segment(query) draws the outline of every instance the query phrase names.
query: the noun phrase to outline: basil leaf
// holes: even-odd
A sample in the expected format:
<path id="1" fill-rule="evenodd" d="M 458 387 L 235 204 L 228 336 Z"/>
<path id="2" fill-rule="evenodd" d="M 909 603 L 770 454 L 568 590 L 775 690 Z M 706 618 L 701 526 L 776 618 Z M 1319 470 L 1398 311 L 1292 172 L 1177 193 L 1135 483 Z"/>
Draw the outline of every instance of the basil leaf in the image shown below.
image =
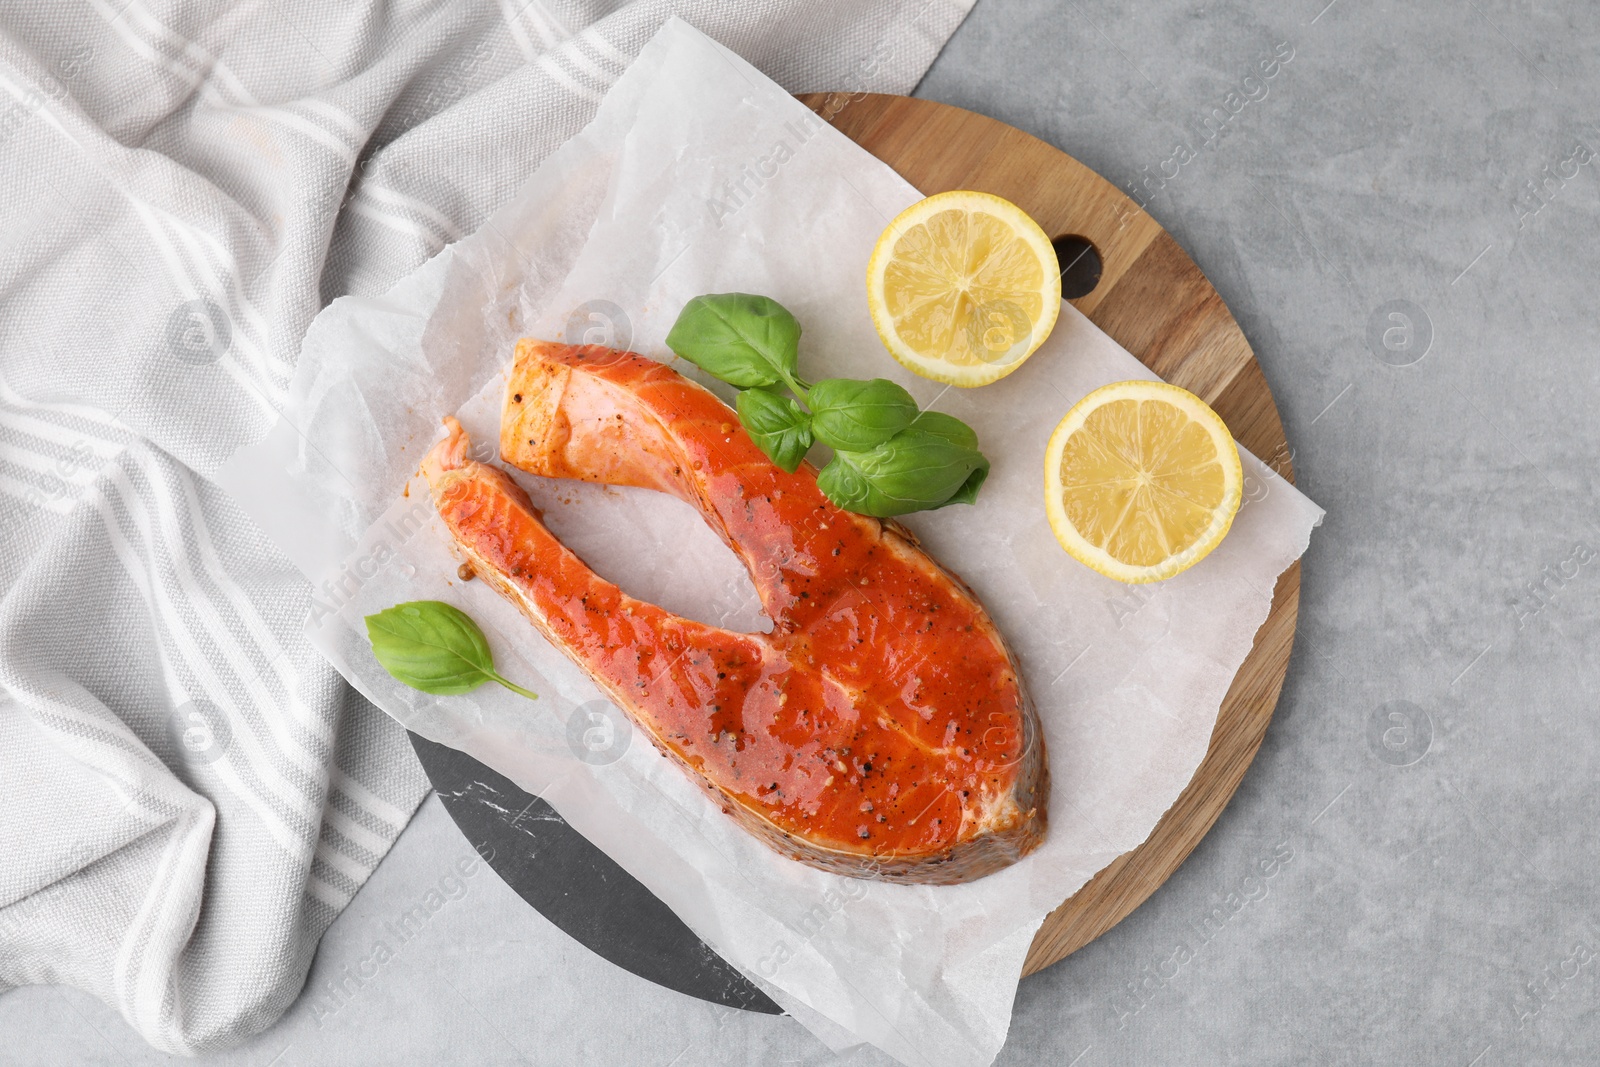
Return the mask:
<path id="1" fill-rule="evenodd" d="M 940 504 L 934 505 L 933 510 L 955 504 L 976 504 L 978 494 L 990 471 L 990 464 L 984 457 L 982 464 L 973 471 L 952 496 Z"/>
<path id="2" fill-rule="evenodd" d="M 953 416 L 938 411 L 927 411 L 919 414 L 907 429 L 945 438 L 955 444 L 976 450 L 978 446 L 978 440 L 975 431 L 963 421 Z"/>
<path id="3" fill-rule="evenodd" d="M 975 431 L 959 418 L 940 412 L 922 412 L 899 438 L 903 440 L 915 434 L 938 438 L 969 451 L 978 463 L 953 494 L 942 502 L 930 506 L 930 510 L 957 504 L 975 504 L 978 494 L 990 471 L 990 462 L 978 449 L 978 439 Z"/>
<path id="4" fill-rule="evenodd" d="M 505 680 L 494 669 L 491 652 L 482 631 L 471 618 L 457 608 L 439 601 L 417 601 L 399 604 L 364 619 L 375 658 L 394 678 L 413 688 L 433 694 L 454 695 L 472 691 L 487 681 L 493 681 L 532 699 L 537 695 Z"/>
<path id="5" fill-rule="evenodd" d="M 888 517 L 959 503 L 972 503 L 989 469 L 988 460 L 977 450 L 933 433 L 909 429 L 867 452 L 838 451 L 818 475 L 818 485 L 838 507 L 876 517 Z"/>
<path id="6" fill-rule="evenodd" d="M 859 452 L 870 450 L 911 425 L 918 413 L 916 402 L 906 390 L 894 382 L 880 378 L 864 381 L 837 378 L 818 381 L 809 388 L 807 399 L 812 415 L 812 427 L 816 438 L 834 449 Z"/>
<path id="7" fill-rule="evenodd" d="M 751 388 L 740 392 L 736 398 L 736 407 L 742 424 L 752 439 L 775 464 L 788 473 L 794 472 L 813 443 L 811 420 L 794 399 L 760 388 Z"/>
<path id="8" fill-rule="evenodd" d="M 842 509 L 868 515 L 879 515 L 868 506 L 872 488 L 855 462 L 855 453 L 836 452 L 818 473 L 817 482 L 819 488 L 827 498 Z"/>
<path id="9" fill-rule="evenodd" d="M 802 330 L 792 314 L 771 298 L 757 295 L 729 293 L 698 296 L 686 304 L 667 336 L 666 344 L 678 355 L 725 382 L 741 388 L 768 386 L 784 382 L 798 389 L 798 341 Z"/>

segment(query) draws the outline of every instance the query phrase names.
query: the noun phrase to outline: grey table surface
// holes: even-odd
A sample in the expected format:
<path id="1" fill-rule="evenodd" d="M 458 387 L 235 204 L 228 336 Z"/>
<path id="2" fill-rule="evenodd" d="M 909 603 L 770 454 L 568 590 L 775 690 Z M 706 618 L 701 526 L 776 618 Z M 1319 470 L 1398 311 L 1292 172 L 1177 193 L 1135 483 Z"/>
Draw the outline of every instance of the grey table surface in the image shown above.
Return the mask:
<path id="1" fill-rule="evenodd" d="M 1139 196 L 1215 282 L 1255 347 L 1284 418 L 1301 487 L 1329 512 L 1306 560 L 1297 646 L 1277 714 L 1253 769 L 1213 831 L 1165 887 L 1108 936 L 1020 986 L 1002 1064 L 1515 1064 L 1600 1062 L 1596 901 L 1596 658 L 1600 374 L 1593 307 L 1600 256 L 1600 8 L 1579 1 L 1467 0 L 1402 6 L 1363 0 L 1120 4 L 1112 0 L 981 0 L 917 91 L 1010 122 L 1064 149 Z M 276 1026 L 209 1064 L 882 1064 L 871 1050 L 836 1057 L 791 1020 L 715 1007 L 651 985 L 591 955 L 545 921 L 481 864 L 460 893 L 342 1004 L 324 986 L 364 960 L 386 921 L 423 897 L 471 849 L 433 797 L 324 940 L 306 993 Z M 162 1062 L 99 1001 L 66 988 L 24 988 L 0 998 L 0 1064 Z M 1262 58 L 1290 55 L 1265 78 Z"/>

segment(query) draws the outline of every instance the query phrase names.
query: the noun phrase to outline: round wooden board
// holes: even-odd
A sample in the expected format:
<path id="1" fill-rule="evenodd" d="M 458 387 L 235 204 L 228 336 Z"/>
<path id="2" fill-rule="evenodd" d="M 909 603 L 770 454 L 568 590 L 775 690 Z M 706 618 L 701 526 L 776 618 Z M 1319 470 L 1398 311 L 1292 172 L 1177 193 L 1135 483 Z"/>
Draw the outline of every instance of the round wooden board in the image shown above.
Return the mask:
<path id="1" fill-rule="evenodd" d="M 815 94 L 799 99 L 926 194 L 955 189 L 983 190 L 1011 200 L 1030 214 L 1053 239 L 1069 235 L 1088 239 L 1104 264 L 1099 284 L 1072 304 L 1162 378 L 1200 395 L 1222 416 L 1238 441 L 1292 482 L 1289 451 L 1274 400 L 1249 345 L 1223 301 L 1193 261 L 1154 220 L 1112 184 L 1062 151 L 999 121 L 933 101 L 875 94 Z M 1292 648 L 1298 605 L 1300 569 L 1298 561 L 1278 579 L 1270 612 L 1222 704 L 1209 748 L 1192 781 L 1142 845 L 1118 858 L 1044 920 L 1025 961 L 1024 975 L 1043 969 L 1089 943 L 1131 913 L 1175 871 L 1217 819 L 1255 756 L 1277 703 Z"/>

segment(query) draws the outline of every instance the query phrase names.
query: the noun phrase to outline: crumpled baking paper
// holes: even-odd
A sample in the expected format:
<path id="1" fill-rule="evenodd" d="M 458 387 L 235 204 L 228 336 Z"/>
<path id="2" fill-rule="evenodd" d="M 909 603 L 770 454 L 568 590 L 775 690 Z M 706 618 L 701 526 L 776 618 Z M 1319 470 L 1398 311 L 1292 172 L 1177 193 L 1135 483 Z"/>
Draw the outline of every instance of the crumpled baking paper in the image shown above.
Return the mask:
<path id="1" fill-rule="evenodd" d="M 1068 304 L 1048 341 L 1014 374 L 981 390 L 949 390 L 904 372 L 883 350 L 870 321 L 862 283 L 870 249 L 886 223 L 921 194 L 738 57 L 677 19 L 667 23 L 610 91 L 592 124 L 547 160 L 492 219 L 377 298 L 339 298 L 310 327 L 284 420 L 267 440 L 239 453 L 221 479 L 321 590 L 306 632 L 351 683 L 412 731 L 474 755 L 540 797 L 672 907 L 698 935 L 834 1046 L 867 1040 L 906 1064 L 960 1067 L 988 1064 L 1004 1042 L 1023 957 L 1042 918 L 1117 856 L 1139 845 L 1188 783 L 1207 748 L 1221 700 L 1267 614 L 1276 577 L 1304 550 L 1322 511 L 1255 458 L 1245 453 L 1246 500 L 1225 543 L 1195 568 L 1158 586 L 1123 587 L 1074 562 L 1055 543 L 1041 508 L 1041 458 L 1049 432 L 1074 401 L 1107 382 L 1153 375 Z M 974 426 L 994 468 L 978 502 L 907 518 L 928 551 L 970 582 L 1016 651 L 1044 725 L 1052 777 L 1047 841 L 1007 870 L 958 887 L 906 887 L 838 877 L 777 856 L 744 832 L 640 735 L 582 673 L 481 582 L 462 582 L 417 468 L 446 414 L 458 413 L 485 460 L 493 460 L 503 379 L 517 337 L 608 343 L 670 361 L 663 338 L 685 301 L 704 292 L 766 293 L 788 307 L 803 325 L 800 360 L 804 376 L 888 377 Z M 732 628 L 768 628 L 747 574 L 689 506 L 660 494 L 519 476 L 554 532 L 605 577 L 677 613 Z M 491 684 L 467 696 L 435 698 L 397 684 L 373 659 L 361 619 L 397 601 L 440 598 L 466 609 L 486 630 L 500 672 L 541 695 L 532 703 Z"/>

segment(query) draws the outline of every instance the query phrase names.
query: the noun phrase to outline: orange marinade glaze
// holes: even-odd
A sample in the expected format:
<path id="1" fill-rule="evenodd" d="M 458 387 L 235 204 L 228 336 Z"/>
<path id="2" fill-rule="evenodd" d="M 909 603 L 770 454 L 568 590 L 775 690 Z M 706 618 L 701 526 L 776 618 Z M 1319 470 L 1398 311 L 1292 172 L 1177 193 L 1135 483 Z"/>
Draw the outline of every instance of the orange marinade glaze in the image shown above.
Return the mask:
<path id="1" fill-rule="evenodd" d="M 822 496 L 809 465 L 787 474 L 766 459 L 722 401 L 653 360 L 604 348 L 543 345 L 542 354 L 560 382 L 538 382 L 546 401 L 556 394 L 562 417 L 519 416 L 523 392 L 508 395 L 501 442 L 505 459 L 537 474 L 657 488 L 689 501 L 745 562 L 774 628 L 770 635 L 735 633 L 687 620 L 631 597 L 595 574 L 546 530 L 519 487 L 495 469 L 470 463 L 437 499 L 457 538 L 507 575 L 547 620 L 542 628 L 638 718 L 647 719 L 659 743 L 777 825 L 820 844 L 883 855 L 934 854 L 956 842 L 967 813 L 1011 791 L 1022 755 L 1022 693 L 1011 662 L 986 614 L 955 580 L 877 520 L 842 511 Z"/>

